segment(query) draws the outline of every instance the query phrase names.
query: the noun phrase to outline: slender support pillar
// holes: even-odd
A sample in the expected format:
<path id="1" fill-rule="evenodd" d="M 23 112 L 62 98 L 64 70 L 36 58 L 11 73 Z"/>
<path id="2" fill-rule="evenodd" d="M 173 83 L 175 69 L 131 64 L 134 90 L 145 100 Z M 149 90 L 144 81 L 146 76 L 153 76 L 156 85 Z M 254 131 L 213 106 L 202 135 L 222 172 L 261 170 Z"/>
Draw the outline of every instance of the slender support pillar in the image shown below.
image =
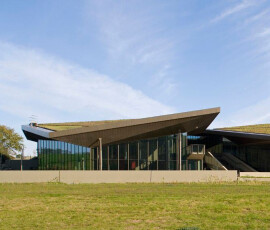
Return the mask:
<path id="1" fill-rule="evenodd" d="M 92 156 L 92 151 L 91 147 L 89 147 L 90 151 L 89 149 L 89 170 L 92 170 L 92 159 L 91 154 Z"/>
<path id="2" fill-rule="evenodd" d="M 99 138 L 99 168 L 101 172 L 102 170 L 102 138 Z"/>
<path id="3" fill-rule="evenodd" d="M 179 170 L 181 171 L 182 170 L 181 166 L 182 158 L 182 142 L 181 144 L 182 140 L 182 136 L 180 130 L 178 136 L 179 134 Z"/>
<path id="4" fill-rule="evenodd" d="M 96 150 L 96 159 L 97 169 L 95 170 L 99 170 L 100 168 L 99 159 L 100 161 L 99 152 L 99 147 L 97 147 Z"/>

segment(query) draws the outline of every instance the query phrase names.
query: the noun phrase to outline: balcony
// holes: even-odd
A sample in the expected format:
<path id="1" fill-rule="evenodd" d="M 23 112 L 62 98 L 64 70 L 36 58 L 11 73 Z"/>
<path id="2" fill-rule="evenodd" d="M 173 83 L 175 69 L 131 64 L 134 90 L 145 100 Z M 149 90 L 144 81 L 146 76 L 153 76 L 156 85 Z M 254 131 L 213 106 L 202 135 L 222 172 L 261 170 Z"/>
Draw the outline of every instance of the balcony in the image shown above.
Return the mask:
<path id="1" fill-rule="evenodd" d="M 187 154 L 187 159 L 190 160 L 203 160 L 203 159 L 205 155 L 205 145 L 199 144 L 193 144 L 186 147 L 188 148 L 186 148 Z"/>

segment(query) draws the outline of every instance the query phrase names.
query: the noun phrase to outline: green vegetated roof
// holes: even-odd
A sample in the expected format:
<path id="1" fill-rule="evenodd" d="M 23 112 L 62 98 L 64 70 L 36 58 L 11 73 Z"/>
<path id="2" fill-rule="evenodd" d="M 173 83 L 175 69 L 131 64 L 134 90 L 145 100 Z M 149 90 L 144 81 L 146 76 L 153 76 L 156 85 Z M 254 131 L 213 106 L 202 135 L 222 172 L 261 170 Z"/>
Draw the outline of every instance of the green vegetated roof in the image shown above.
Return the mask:
<path id="1" fill-rule="evenodd" d="M 218 128 L 217 130 L 234 131 L 250 133 L 255 133 L 266 134 L 270 134 L 270 124 L 257 124 L 259 125 L 254 125 L 240 126 L 232 127 Z"/>
<path id="2" fill-rule="evenodd" d="M 93 126 L 106 124 L 114 122 L 123 121 L 124 119 L 122 120 L 112 120 L 96 121 L 78 122 L 73 122 L 59 123 L 55 123 L 39 124 L 36 126 L 47 129 L 54 131 L 59 131 L 72 129 L 84 127 L 88 127 Z"/>

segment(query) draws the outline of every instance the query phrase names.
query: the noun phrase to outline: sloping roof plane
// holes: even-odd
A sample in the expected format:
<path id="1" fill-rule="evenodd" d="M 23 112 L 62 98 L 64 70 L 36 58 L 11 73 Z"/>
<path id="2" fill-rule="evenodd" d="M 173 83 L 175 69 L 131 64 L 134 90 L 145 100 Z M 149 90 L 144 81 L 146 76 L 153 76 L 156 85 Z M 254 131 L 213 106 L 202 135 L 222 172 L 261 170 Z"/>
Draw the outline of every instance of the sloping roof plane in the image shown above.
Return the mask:
<path id="1" fill-rule="evenodd" d="M 213 108 L 211 109 L 200 110 L 194 111 L 153 117 L 137 119 L 107 121 L 87 122 L 64 123 L 42 124 L 37 126 L 51 131 L 49 133 L 49 138 L 52 139 L 66 142 L 83 146 L 96 146 L 98 138 L 102 138 L 103 145 L 149 138 L 173 134 L 180 132 L 188 132 L 191 134 L 201 133 L 206 129 L 220 112 L 220 108 Z M 68 128 L 67 126 L 72 126 Z"/>

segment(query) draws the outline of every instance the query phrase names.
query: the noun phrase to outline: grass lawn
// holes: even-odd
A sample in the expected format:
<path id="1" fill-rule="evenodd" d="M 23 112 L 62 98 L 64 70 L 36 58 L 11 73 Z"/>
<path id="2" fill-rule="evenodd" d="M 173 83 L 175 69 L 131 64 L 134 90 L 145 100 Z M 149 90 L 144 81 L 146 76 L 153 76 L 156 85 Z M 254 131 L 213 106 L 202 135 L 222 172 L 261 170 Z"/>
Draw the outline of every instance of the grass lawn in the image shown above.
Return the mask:
<path id="1" fill-rule="evenodd" d="M 270 184 L 259 182 L 240 182 L 239 184 L 235 183 L 205 184 L 206 183 L 182 184 L 91 184 L 70 185 L 54 183 L 40 184 L 0 184 L 0 229 L 186 229 L 222 229 L 270 229 Z"/>

